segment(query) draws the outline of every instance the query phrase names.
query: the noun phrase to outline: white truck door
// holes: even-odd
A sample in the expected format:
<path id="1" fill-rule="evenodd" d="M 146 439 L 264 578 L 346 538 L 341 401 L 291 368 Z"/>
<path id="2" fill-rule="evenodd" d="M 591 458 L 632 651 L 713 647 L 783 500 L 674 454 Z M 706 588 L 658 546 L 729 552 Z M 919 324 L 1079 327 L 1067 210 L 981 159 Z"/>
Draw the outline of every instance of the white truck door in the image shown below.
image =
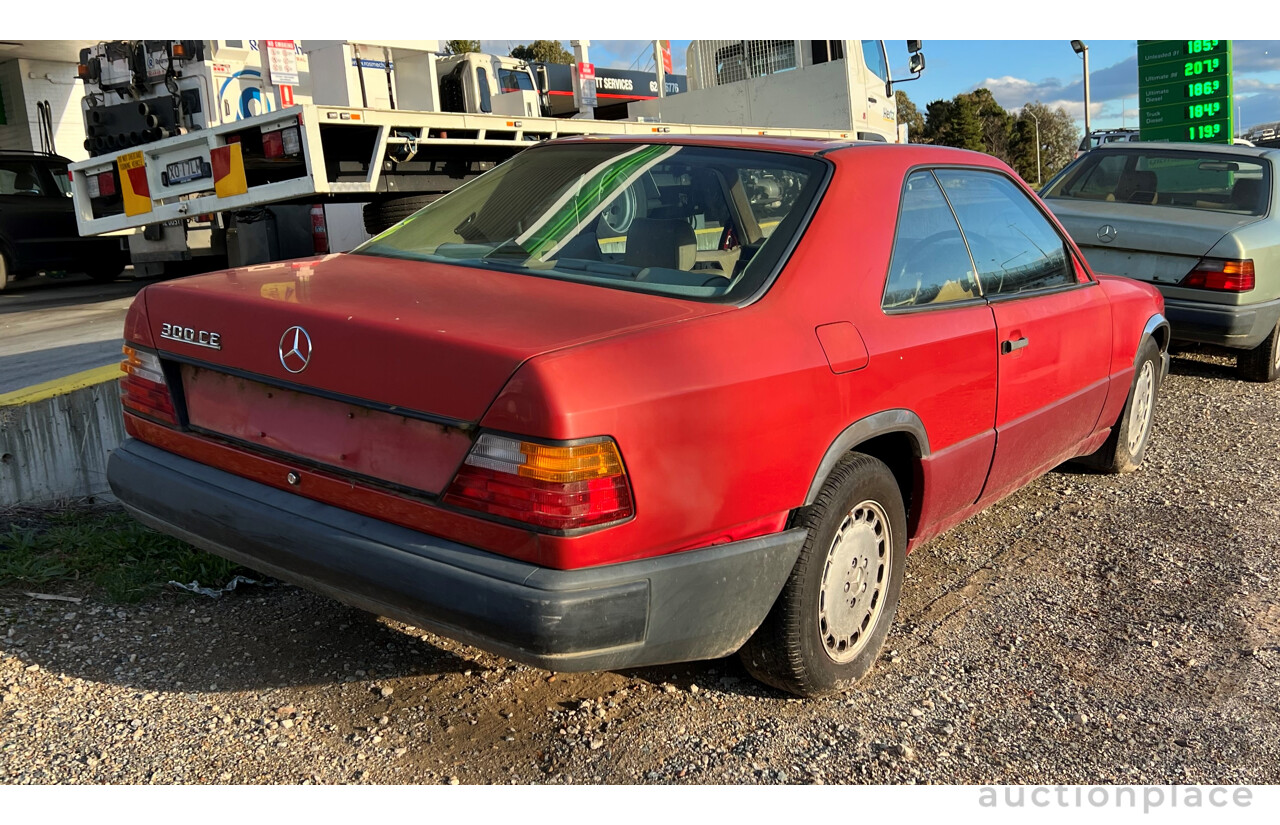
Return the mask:
<path id="1" fill-rule="evenodd" d="M 861 40 L 860 45 L 865 100 L 860 102 L 855 97 L 855 104 L 866 105 L 865 130 L 889 142 L 896 142 L 898 135 L 895 100 L 887 88 L 890 75 L 883 40 Z M 857 126 L 856 110 L 860 106 L 855 106 L 855 126 Z"/>

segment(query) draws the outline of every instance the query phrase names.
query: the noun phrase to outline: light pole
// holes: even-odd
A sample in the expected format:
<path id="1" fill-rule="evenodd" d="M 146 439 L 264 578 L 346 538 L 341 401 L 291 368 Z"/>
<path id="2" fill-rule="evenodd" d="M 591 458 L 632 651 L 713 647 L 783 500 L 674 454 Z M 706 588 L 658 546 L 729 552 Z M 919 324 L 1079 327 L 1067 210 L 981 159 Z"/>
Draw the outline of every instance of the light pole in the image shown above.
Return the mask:
<path id="1" fill-rule="evenodd" d="M 1089 79 L 1088 46 L 1081 40 L 1072 40 L 1071 44 L 1075 53 L 1081 55 L 1083 59 L 1083 80 L 1084 102 L 1084 127 L 1086 138 L 1090 135 L 1090 98 Z"/>
<path id="2" fill-rule="evenodd" d="M 1037 162 L 1037 189 L 1041 184 L 1041 143 L 1039 134 L 1038 117 L 1024 108 L 1023 113 L 1033 119 L 1035 123 L 1035 134 Z"/>

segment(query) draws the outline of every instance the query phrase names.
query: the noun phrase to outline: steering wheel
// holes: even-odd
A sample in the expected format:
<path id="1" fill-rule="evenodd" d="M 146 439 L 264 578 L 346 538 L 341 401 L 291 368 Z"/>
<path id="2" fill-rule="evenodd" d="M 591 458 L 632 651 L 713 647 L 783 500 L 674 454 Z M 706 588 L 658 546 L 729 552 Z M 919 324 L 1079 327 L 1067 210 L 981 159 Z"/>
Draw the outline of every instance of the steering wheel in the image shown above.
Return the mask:
<path id="1" fill-rule="evenodd" d="M 932 303 L 941 290 L 944 283 L 933 283 L 926 285 L 918 274 L 928 260 L 936 255 L 935 247 L 940 247 L 946 243 L 958 243 L 963 249 L 964 243 L 959 234 L 944 230 L 928 236 L 913 246 L 909 256 L 899 269 L 899 274 L 917 273 L 916 286 L 907 305 L 916 305 Z M 972 292 L 975 286 L 971 278 L 967 278 L 960 283 L 966 290 Z M 969 256 L 966 249 L 965 256 Z"/>

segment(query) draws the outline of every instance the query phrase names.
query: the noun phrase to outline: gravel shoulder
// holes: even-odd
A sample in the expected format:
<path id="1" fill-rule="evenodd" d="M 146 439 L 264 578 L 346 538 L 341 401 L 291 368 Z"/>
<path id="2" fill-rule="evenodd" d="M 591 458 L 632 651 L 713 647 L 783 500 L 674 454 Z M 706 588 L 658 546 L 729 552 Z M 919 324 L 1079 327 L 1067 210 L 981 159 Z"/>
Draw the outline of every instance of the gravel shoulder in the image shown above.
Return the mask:
<path id="1" fill-rule="evenodd" d="M 752 682 L 736 659 L 596 674 L 550 674 L 285 586 L 248 588 L 216 600 L 170 593 L 119 606 L 88 584 L 67 582 L 40 588 L 81 602 L 35 600 L 14 587 L 0 592 L 0 783 L 75 783 L 1278 783 L 1280 777 L 1280 386 L 1238 383 L 1223 358 L 1194 354 L 1176 357 L 1157 411 L 1156 431 L 1141 471 L 1123 478 L 1055 471 L 911 555 L 897 619 L 881 662 L 857 690 L 845 696 L 802 702 Z"/>

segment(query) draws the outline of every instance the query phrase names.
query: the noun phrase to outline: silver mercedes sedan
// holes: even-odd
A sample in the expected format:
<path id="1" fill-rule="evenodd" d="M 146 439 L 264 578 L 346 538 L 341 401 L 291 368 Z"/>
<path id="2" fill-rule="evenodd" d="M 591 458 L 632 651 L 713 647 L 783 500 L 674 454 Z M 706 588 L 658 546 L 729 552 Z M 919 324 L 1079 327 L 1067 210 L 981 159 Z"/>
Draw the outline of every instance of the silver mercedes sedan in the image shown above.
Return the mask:
<path id="1" fill-rule="evenodd" d="M 1280 210 L 1277 205 L 1277 166 L 1280 150 L 1221 145 L 1136 142 L 1103 145 L 1077 159 L 1046 185 L 1040 195 L 1076 242 L 1094 270 L 1150 282 L 1163 293 L 1174 341 L 1208 343 L 1236 351 L 1238 375 L 1248 380 L 1270 382 L 1280 376 Z"/>

